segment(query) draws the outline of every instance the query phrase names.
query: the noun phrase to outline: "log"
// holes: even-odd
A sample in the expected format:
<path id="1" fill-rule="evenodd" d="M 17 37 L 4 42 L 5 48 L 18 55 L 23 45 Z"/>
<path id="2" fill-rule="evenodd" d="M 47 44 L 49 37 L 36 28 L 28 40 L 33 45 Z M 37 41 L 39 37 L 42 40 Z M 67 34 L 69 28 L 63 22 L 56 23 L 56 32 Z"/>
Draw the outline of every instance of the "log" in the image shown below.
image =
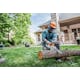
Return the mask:
<path id="1" fill-rule="evenodd" d="M 60 54 L 55 51 L 47 50 L 42 50 L 44 51 L 39 51 L 38 56 L 39 59 L 50 58 L 60 58 L 65 57 L 76 56 L 80 56 L 80 50 L 66 50 L 62 51 L 62 54 Z"/>

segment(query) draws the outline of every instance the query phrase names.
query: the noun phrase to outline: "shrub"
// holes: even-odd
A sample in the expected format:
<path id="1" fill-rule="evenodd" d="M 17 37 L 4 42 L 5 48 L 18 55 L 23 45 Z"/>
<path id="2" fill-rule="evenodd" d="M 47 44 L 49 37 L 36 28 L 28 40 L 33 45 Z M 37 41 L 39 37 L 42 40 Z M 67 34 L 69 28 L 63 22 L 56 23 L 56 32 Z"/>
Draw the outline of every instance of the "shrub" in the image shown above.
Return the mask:
<path id="1" fill-rule="evenodd" d="M 4 44 L 8 42 L 8 40 L 2 39 L 0 39 L 0 44 L 2 42 Z"/>
<path id="2" fill-rule="evenodd" d="M 6 44 L 5 42 L 5 47 L 10 47 L 11 45 L 11 44 L 7 42 Z"/>

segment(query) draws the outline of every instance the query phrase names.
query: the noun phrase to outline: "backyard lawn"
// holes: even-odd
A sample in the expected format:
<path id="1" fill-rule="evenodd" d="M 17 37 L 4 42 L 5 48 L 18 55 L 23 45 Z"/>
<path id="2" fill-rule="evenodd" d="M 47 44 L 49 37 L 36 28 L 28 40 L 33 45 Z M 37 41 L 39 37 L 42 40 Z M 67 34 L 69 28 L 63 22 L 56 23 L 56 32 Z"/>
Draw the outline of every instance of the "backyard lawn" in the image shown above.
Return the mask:
<path id="1" fill-rule="evenodd" d="M 47 59 L 39 60 L 37 54 L 39 50 L 40 52 L 41 48 L 42 47 L 32 47 L 28 48 L 24 47 L 13 47 L 11 48 L 5 48 L 1 50 L 0 51 L 0 55 L 1 53 L 4 58 L 5 56 L 6 61 L 5 62 L 0 64 L 1 67 L 71 67 L 71 66 L 75 67 L 80 66 L 80 56 L 71 57 L 71 61 L 65 61 L 59 62 L 54 59 L 55 58 Z M 61 49 L 70 49 L 71 51 L 71 49 L 75 50 L 79 50 L 80 48 L 80 46 L 62 46 Z"/>

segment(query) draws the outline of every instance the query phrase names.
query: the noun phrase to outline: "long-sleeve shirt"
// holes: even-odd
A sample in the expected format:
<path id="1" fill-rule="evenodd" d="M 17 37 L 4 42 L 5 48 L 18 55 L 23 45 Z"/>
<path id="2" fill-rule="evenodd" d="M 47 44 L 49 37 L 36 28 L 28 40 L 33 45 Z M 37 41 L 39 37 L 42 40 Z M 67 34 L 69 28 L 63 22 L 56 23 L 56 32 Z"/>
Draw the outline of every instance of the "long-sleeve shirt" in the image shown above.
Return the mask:
<path id="1" fill-rule="evenodd" d="M 45 39 L 51 42 L 53 42 L 57 41 L 57 34 L 55 30 L 52 31 L 54 32 L 49 33 L 48 30 L 48 29 L 42 32 L 42 41 L 46 40 Z"/>

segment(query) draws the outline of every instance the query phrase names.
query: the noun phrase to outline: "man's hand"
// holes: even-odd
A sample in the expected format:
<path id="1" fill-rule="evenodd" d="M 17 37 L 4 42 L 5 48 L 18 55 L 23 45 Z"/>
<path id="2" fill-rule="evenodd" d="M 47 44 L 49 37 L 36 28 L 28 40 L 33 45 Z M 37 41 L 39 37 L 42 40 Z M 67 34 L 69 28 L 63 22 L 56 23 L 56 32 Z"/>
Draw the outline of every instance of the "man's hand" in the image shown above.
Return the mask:
<path id="1" fill-rule="evenodd" d="M 51 42 L 47 45 L 51 46 L 54 46 L 54 43 Z"/>
<path id="2" fill-rule="evenodd" d="M 53 42 L 49 42 L 49 41 L 45 39 L 46 43 L 50 46 L 54 46 L 54 43 Z"/>

